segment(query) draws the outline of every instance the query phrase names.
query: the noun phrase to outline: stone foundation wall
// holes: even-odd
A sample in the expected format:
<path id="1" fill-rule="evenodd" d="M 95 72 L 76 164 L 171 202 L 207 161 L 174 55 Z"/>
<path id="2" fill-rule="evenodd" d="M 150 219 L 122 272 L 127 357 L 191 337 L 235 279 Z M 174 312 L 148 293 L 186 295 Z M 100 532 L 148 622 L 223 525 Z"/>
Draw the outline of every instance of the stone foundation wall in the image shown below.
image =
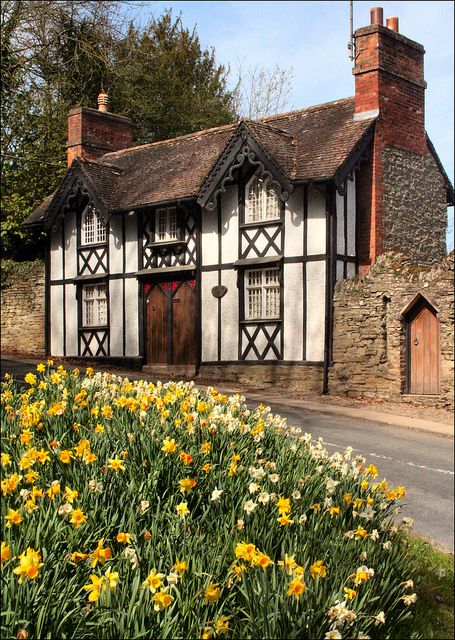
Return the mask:
<path id="1" fill-rule="evenodd" d="M 322 390 L 323 378 L 323 364 L 313 364 L 268 363 L 259 364 L 226 364 L 222 365 L 202 364 L 199 371 L 199 377 L 217 382 L 228 382 L 247 385 L 284 387 L 289 391 L 294 391 L 298 393 L 309 393 L 320 394 Z"/>
<path id="2" fill-rule="evenodd" d="M 453 407 L 454 399 L 454 345 L 454 256 L 453 252 L 433 268 L 418 266 L 403 254 L 389 252 L 380 256 L 365 277 L 337 282 L 334 296 L 333 363 L 329 371 L 329 394 L 412 402 L 428 406 Z M 428 298 L 437 309 L 440 326 L 440 394 L 431 396 L 406 395 L 407 364 L 406 359 L 406 322 L 401 313 L 419 292 Z"/>
<path id="3" fill-rule="evenodd" d="M 13 271 L 8 270 L 7 281 L 2 287 L 1 292 L 1 350 L 13 350 L 41 356 L 45 356 L 45 301 L 44 266 L 34 263 L 31 274 L 23 267 Z"/>

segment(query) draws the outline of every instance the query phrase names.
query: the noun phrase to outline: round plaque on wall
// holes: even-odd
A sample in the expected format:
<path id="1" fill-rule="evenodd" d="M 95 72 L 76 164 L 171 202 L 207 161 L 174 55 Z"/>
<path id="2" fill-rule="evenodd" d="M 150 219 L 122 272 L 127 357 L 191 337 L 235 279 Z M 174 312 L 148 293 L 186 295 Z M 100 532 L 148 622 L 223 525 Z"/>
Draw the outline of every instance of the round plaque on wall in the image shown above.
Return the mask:
<path id="1" fill-rule="evenodd" d="M 213 296 L 216 298 L 221 298 L 226 294 L 228 290 L 226 286 L 222 285 L 218 285 L 213 287 L 211 291 Z"/>

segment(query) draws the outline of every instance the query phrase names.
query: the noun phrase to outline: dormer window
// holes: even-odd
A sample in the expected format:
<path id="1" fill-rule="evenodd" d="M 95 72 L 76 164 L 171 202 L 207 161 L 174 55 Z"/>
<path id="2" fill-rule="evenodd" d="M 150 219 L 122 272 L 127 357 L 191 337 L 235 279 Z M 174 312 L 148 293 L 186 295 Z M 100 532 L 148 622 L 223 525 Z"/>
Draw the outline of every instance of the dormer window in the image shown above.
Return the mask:
<path id="1" fill-rule="evenodd" d="M 270 177 L 264 179 L 255 175 L 251 179 L 246 186 L 245 219 L 245 223 L 255 223 L 279 219 L 281 215 L 281 207 L 277 188 L 273 185 Z"/>
<path id="2" fill-rule="evenodd" d="M 155 242 L 169 242 L 176 241 L 180 239 L 178 224 L 176 207 L 168 207 L 166 208 L 160 208 L 156 210 L 156 235 Z"/>
<path id="3" fill-rule="evenodd" d="M 86 245 L 97 244 L 106 242 L 106 227 L 103 223 L 100 216 L 93 205 L 88 205 L 85 209 L 82 215 L 81 234 L 81 244 Z"/>

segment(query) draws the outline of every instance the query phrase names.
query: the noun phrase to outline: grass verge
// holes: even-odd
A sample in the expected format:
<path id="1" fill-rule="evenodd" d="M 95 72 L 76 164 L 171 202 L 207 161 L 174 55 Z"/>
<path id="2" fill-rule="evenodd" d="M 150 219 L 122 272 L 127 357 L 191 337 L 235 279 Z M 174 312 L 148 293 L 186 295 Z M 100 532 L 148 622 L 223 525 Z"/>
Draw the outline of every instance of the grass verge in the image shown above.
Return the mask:
<path id="1" fill-rule="evenodd" d="M 454 556 L 438 547 L 432 542 L 420 537 L 412 536 L 409 540 L 410 559 L 414 566 L 415 584 L 418 599 L 415 605 L 412 618 L 407 620 L 399 630 L 397 640 L 413 638 L 419 638 L 444 640 L 448 639 L 452 640 L 455 636 L 454 627 Z"/>

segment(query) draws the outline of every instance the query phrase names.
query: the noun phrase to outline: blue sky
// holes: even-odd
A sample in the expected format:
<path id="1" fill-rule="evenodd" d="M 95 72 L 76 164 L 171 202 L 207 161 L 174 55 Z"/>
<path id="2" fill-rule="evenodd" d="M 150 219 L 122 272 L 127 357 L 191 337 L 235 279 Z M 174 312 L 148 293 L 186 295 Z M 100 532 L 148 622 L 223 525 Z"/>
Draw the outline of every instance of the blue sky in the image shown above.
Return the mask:
<path id="1" fill-rule="evenodd" d="M 191 28 L 195 25 L 203 47 L 215 47 L 217 62 L 235 69 L 239 60 L 246 67 L 255 65 L 272 67 L 276 64 L 293 69 L 292 88 L 286 110 L 305 107 L 349 96 L 354 94 L 354 79 L 351 72 L 352 64 L 348 57 L 347 43 L 349 39 L 349 2 L 344 0 L 334 1 L 218 1 L 140 2 L 130 7 L 131 16 L 144 22 L 149 15 L 159 16 L 166 8 L 172 8 L 174 15 L 181 14 L 184 27 Z M 454 3 L 450 1 L 393 1 L 379 2 L 354 1 L 354 29 L 368 25 L 370 21 L 369 11 L 372 6 L 382 6 L 384 10 L 384 22 L 387 16 L 399 16 L 399 32 L 425 46 L 426 112 L 426 129 L 452 182 L 454 174 Z M 453 249 L 453 208 L 450 208 L 448 244 Z"/>

